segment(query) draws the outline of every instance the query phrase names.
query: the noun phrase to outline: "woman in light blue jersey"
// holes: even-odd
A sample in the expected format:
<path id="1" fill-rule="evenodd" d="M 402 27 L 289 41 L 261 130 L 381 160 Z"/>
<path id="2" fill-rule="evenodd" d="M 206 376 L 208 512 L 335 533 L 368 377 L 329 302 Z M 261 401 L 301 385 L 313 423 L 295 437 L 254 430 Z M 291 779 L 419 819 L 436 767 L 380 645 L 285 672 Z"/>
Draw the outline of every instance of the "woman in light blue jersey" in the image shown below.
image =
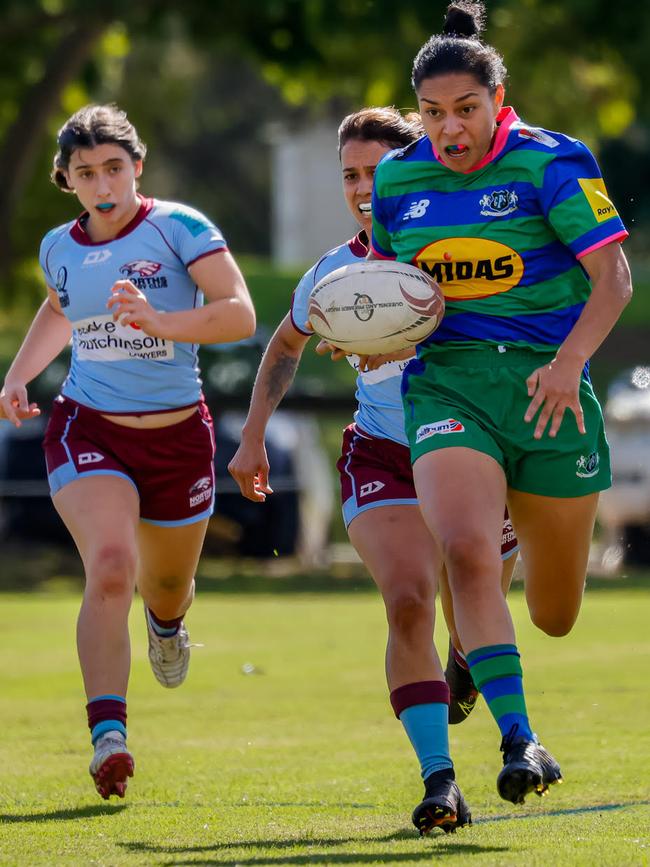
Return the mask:
<path id="1" fill-rule="evenodd" d="M 412 476 L 399 389 L 406 358 L 374 358 L 368 370 L 356 355 L 347 358 L 358 373 L 356 421 L 345 430 L 339 466 L 344 518 L 350 539 L 372 575 L 385 601 L 389 632 L 385 666 L 393 709 L 403 724 L 420 761 L 427 792 L 412 819 L 423 834 L 438 826 L 448 831 L 469 821 L 469 812 L 455 783 L 446 740 L 448 716 L 455 723 L 467 717 L 477 696 L 466 670 L 452 655 L 447 668 L 452 699 L 432 639 L 440 557 L 419 512 Z M 345 200 L 361 231 L 352 240 L 329 251 L 304 275 L 294 294 L 291 309 L 274 334 L 266 350 L 258 372 L 240 446 L 229 467 L 244 496 L 257 503 L 272 493 L 264 437 L 267 423 L 292 382 L 299 360 L 311 334 L 306 325 L 309 296 L 317 281 L 336 268 L 365 258 L 371 224 L 370 202 L 375 166 L 391 148 L 405 146 L 422 136 L 420 124 L 390 108 L 365 109 L 346 117 L 339 128 L 339 148 Z M 505 555 L 515 553 L 516 540 L 505 538 Z M 508 584 L 515 557 L 506 561 L 504 581 Z M 433 731 L 439 734 L 442 746 L 434 740 Z"/>
<path id="2" fill-rule="evenodd" d="M 71 367 L 50 415 L 44 445 L 53 502 L 76 543 L 85 567 L 86 583 L 77 629 L 77 644 L 86 693 L 88 721 L 95 752 L 89 770 L 102 797 L 123 796 L 135 763 L 126 746 L 126 696 L 130 665 L 128 614 L 136 584 L 145 604 L 151 668 L 164 687 L 180 686 L 187 673 L 190 643 L 183 618 L 193 599 L 194 576 L 214 498 L 214 434 L 210 414 L 201 397 L 196 344 L 235 341 L 253 334 L 256 318 L 245 282 L 219 230 L 201 213 L 184 205 L 142 197 L 137 191 L 146 149 L 124 112 L 112 105 L 81 108 L 60 129 L 52 177 L 61 190 L 74 194 L 85 210 L 79 218 L 48 233 L 42 243 L 40 257 L 48 292 L 8 373 L 0 397 L 0 414 L 17 426 L 40 411 L 28 398 L 27 386 L 73 339 Z"/>

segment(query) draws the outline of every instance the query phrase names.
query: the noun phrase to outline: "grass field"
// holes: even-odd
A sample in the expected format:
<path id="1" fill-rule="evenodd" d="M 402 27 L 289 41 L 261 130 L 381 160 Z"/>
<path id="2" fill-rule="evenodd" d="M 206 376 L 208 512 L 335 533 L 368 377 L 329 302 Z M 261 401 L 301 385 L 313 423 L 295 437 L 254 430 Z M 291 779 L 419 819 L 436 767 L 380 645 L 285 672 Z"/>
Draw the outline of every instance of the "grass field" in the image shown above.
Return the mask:
<path id="1" fill-rule="evenodd" d="M 528 623 L 520 589 L 510 596 L 524 658 L 530 715 L 543 740 L 561 761 L 566 782 L 547 797 L 516 808 L 499 800 L 494 785 L 500 762 L 498 734 L 483 704 L 465 724 L 452 730 L 452 745 L 459 780 L 473 810 L 475 825 L 454 835 L 419 839 L 410 823 L 410 812 L 422 793 L 414 758 L 402 730 L 389 711 L 382 669 L 385 626 L 378 595 L 363 586 L 347 592 L 259 593 L 205 592 L 198 595 L 189 623 L 193 639 L 206 644 L 195 652 L 188 681 L 181 690 L 166 692 L 156 684 L 146 662 L 144 623 L 139 604 L 132 611 L 134 658 L 129 700 L 129 744 L 136 758 L 136 772 L 124 802 L 104 803 L 94 791 L 87 770 L 90 751 L 73 638 L 79 594 L 68 591 L 3 594 L 1 646 L 4 674 L 0 705 L 3 729 L 0 741 L 0 864 L 5 865 L 243 865 L 413 865 L 440 859 L 447 865 L 647 865 L 650 861 L 650 694 L 648 690 L 650 575 L 602 585 L 587 594 L 581 620 L 569 638 L 545 638 Z"/>

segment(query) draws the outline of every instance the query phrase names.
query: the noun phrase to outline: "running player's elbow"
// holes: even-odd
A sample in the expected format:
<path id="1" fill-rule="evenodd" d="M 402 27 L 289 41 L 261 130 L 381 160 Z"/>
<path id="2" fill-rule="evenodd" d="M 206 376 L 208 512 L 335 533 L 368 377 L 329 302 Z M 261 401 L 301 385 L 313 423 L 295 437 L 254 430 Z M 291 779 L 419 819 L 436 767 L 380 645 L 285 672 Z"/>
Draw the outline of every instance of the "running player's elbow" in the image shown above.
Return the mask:
<path id="1" fill-rule="evenodd" d="M 256 329 L 256 317 L 254 308 L 251 301 L 244 300 L 237 303 L 236 313 L 233 324 L 233 328 L 238 334 L 231 339 L 236 340 L 241 340 L 252 337 L 255 333 Z"/>
<path id="2" fill-rule="evenodd" d="M 256 315 L 252 303 L 244 304 L 243 319 L 243 326 L 246 332 L 245 337 L 251 337 L 255 334 L 256 328 Z"/>

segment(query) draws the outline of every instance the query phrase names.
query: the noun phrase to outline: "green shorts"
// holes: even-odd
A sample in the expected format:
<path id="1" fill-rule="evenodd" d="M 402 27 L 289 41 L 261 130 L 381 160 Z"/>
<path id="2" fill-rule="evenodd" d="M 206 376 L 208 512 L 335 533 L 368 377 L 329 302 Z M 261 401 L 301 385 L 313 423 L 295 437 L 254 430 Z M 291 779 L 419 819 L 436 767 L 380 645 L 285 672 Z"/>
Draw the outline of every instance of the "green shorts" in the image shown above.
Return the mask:
<path id="1" fill-rule="evenodd" d="M 583 374 L 580 386 L 580 399 L 585 418 L 586 434 L 579 434 L 574 414 L 567 409 L 556 437 L 551 439 L 546 431 L 540 440 L 533 439 L 535 421 L 525 423 L 524 416 L 531 399 L 527 393 L 526 378 L 537 368 L 549 362 L 555 355 L 517 349 L 500 351 L 495 347 L 483 349 L 428 349 L 406 367 L 402 386 L 407 434 L 410 445 L 412 462 L 425 453 L 447 447 L 462 446 L 491 455 L 503 467 L 509 487 L 528 493 L 552 497 L 576 497 L 606 489 L 611 485 L 610 458 L 601 409 L 588 378 Z"/>

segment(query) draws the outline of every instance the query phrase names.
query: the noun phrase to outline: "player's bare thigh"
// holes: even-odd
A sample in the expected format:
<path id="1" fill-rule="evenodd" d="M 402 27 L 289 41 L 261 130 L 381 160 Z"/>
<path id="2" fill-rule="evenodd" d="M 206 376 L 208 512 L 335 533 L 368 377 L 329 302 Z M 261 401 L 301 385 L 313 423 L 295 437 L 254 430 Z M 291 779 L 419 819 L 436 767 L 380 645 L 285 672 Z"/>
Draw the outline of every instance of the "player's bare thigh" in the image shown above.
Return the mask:
<path id="1" fill-rule="evenodd" d="M 576 621 L 582 600 L 599 493 L 573 498 L 554 498 L 525 493 L 511 489 L 508 493 L 508 506 L 519 541 L 524 568 L 526 597 L 532 622 L 550 635 L 561 636 L 568 633 Z"/>
<path id="2" fill-rule="evenodd" d="M 385 601 L 406 590 L 424 602 L 433 604 L 437 587 L 437 578 L 441 562 L 436 544 L 424 522 L 418 505 L 386 505 L 365 511 L 353 519 L 348 528 L 349 539 L 370 571 Z"/>
<path id="3" fill-rule="evenodd" d="M 63 486 L 53 497 L 53 503 L 76 544 L 85 567 L 87 581 L 120 582 L 120 574 L 129 586 L 133 584 L 137 559 L 137 526 L 139 522 L 139 497 L 134 485 L 124 478 L 116 475 L 92 475 L 78 478 Z"/>

